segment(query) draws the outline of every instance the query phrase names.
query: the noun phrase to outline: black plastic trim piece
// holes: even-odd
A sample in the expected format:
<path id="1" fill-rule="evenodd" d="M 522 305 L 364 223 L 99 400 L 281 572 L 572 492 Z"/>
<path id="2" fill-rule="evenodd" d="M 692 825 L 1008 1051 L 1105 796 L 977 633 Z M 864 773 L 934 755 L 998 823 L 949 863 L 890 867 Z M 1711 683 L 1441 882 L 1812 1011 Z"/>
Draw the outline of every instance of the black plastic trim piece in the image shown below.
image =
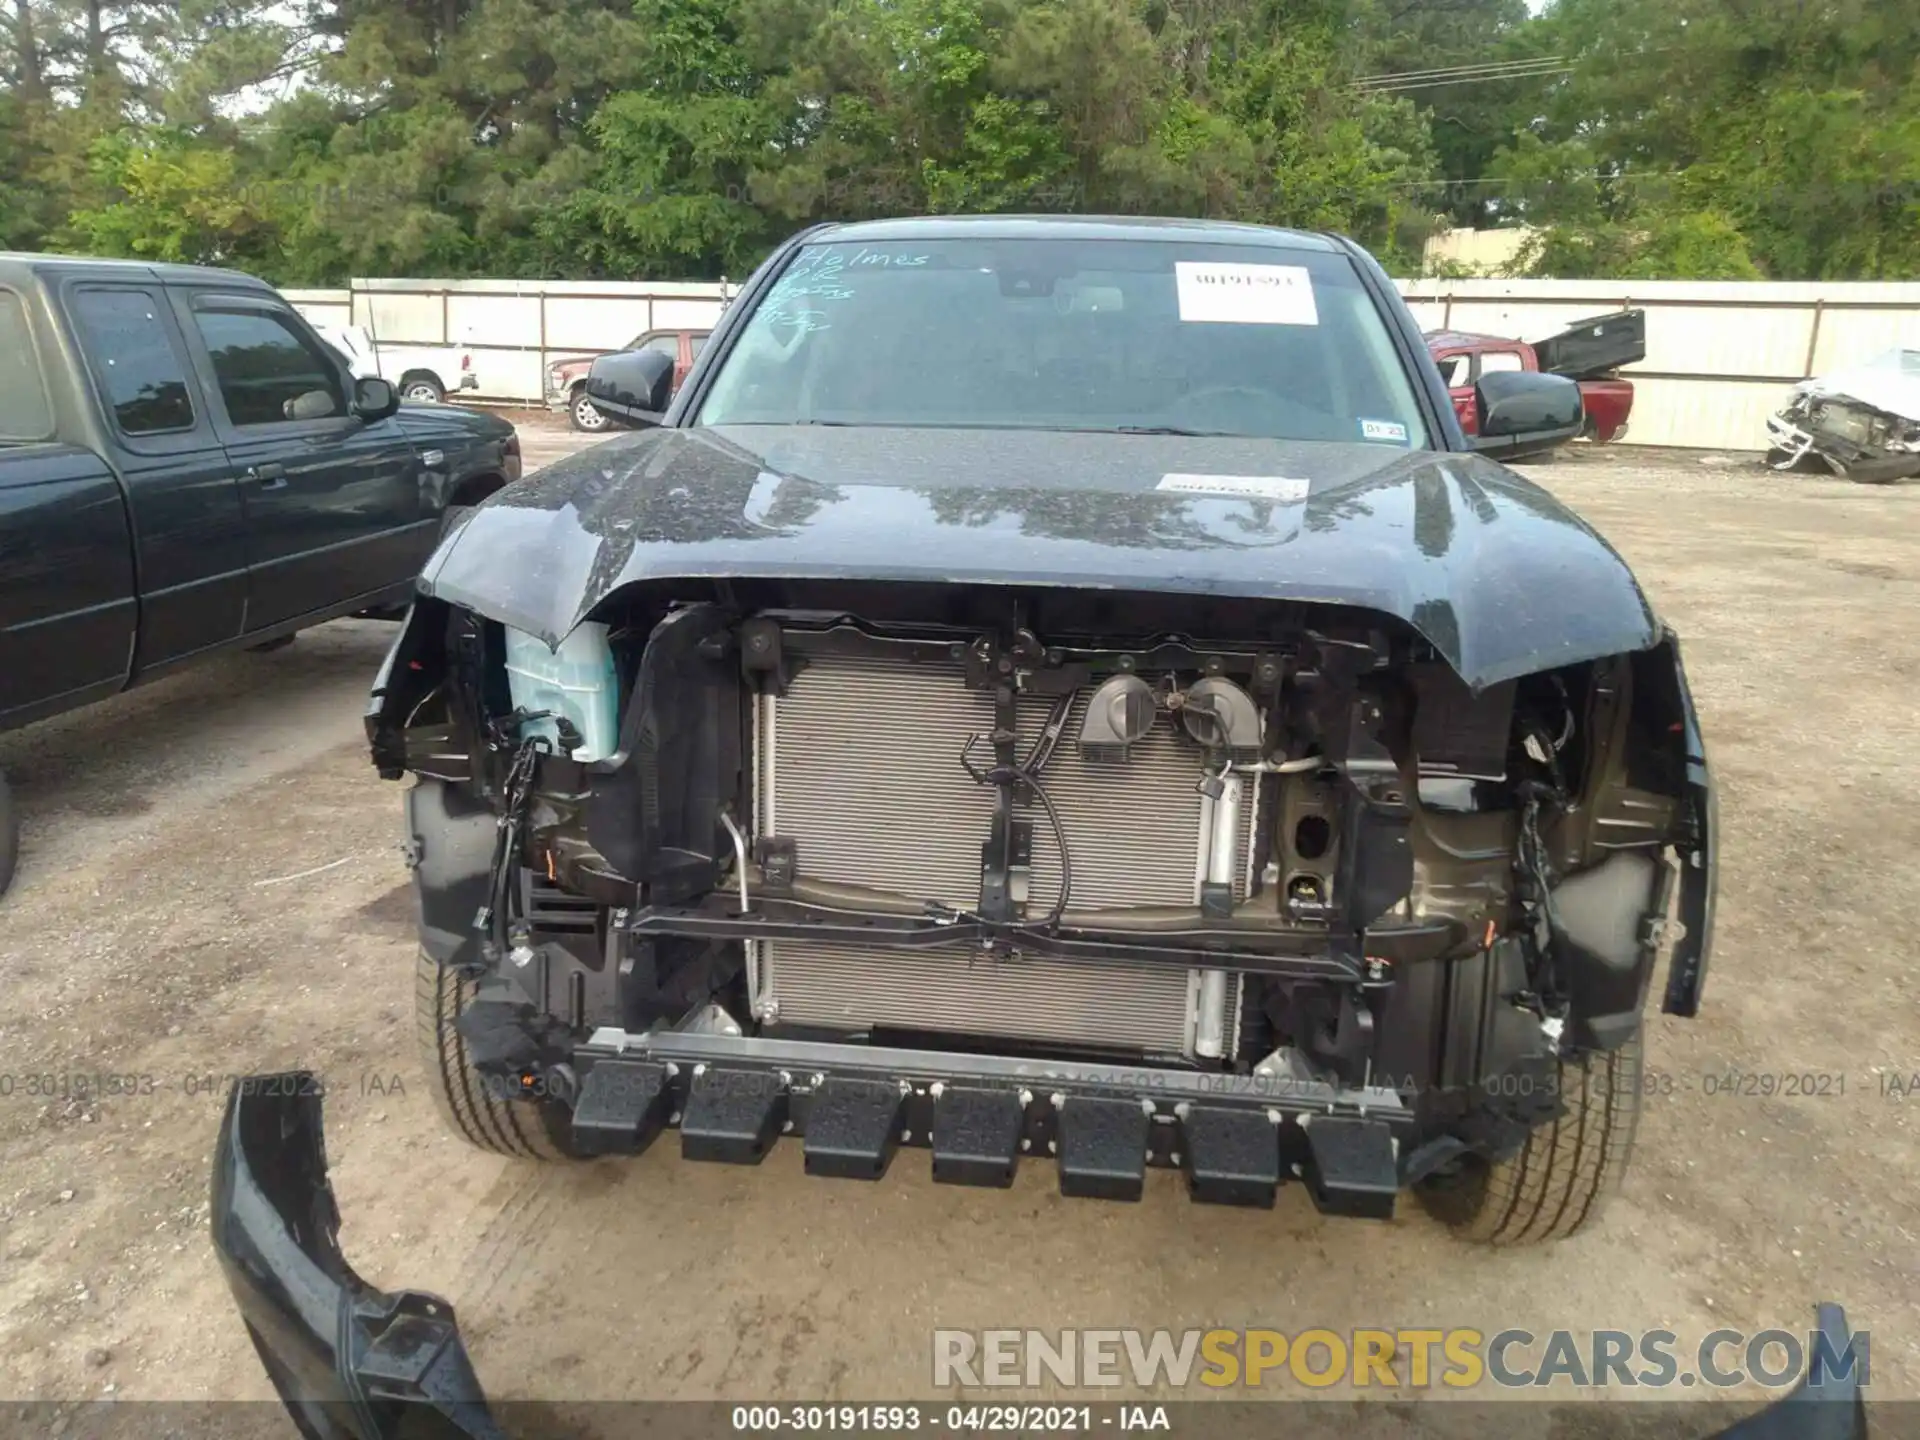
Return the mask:
<path id="1" fill-rule="evenodd" d="M 1138 1102 L 1076 1095 L 1065 1096 L 1057 1122 L 1060 1190 L 1063 1195 L 1137 1202 L 1143 1195 L 1150 1122 L 1147 1108 Z"/>
<path id="2" fill-rule="evenodd" d="M 1392 1219 L 1400 1185 L 1391 1129 L 1383 1123 L 1349 1118 L 1319 1117 L 1306 1126 L 1309 1154 L 1303 1173 L 1316 1204 L 1323 1213 L 1378 1219 Z"/>
<path id="3" fill-rule="evenodd" d="M 1012 1186 L 1024 1109 L 1019 1095 L 1011 1090 L 948 1086 L 936 1098 L 932 1131 L 932 1175 L 935 1182 L 1003 1188 Z"/>
<path id="4" fill-rule="evenodd" d="M 899 1145 L 906 1094 L 899 1084 L 836 1076 L 827 1078 L 813 1093 L 805 1138 L 805 1169 L 810 1175 L 877 1180 L 885 1174 Z"/>
<path id="5" fill-rule="evenodd" d="M 574 1146 L 583 1154 L 636 1154 L 646 1149 L 668 1123 L 674 1099 L 666 1065 L 653 1062 L 616 1060 L 595 1066 L 586 1075 L 573 1115 Z"/>
<path id="6" fill-rule="evenodd" d="M 1280 1179 L 1280 1151 L 1277 1126 L 1263 1111 L 1194 1105 L 1181 1119 L 1181 1144 L 1190 1193 L 1197 1201 L 1271 1209 Z"/>
<path id="7" fill-rule="evenodd" d="M 697 1068 L 690 1084 L 681 1127 L 682 1154 L 685 1159 L 737 1164 L 758 1164 L 764 1159 L 787 1121 L 788 1097 L 785 1084 L 777 1074 L 760 1069 Z"/>

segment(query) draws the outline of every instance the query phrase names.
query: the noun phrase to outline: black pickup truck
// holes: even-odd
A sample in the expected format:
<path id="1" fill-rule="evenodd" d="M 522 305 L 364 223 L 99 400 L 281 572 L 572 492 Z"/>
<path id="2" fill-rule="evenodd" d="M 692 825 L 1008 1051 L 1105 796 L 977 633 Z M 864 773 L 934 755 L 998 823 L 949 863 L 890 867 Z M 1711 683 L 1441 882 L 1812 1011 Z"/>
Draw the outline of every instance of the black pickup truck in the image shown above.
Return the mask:
<path id="1" fill-rule="evenodd" d="M 345 615 L 403 610 L 452 509 L 472 504 L 520 475 L 519 440 L 498 417 L 437 406 L 403 407 L 387 381 L 354 378 L 344 362 L 272 288 L 251 276 L 209 268 L 0 253 L 0 732 L 82 705 L 232 648 L 271 646 L 314 624 Z M 0 780 L 0 890 L 12 877 L 18 833 L 10 797 Z"/>

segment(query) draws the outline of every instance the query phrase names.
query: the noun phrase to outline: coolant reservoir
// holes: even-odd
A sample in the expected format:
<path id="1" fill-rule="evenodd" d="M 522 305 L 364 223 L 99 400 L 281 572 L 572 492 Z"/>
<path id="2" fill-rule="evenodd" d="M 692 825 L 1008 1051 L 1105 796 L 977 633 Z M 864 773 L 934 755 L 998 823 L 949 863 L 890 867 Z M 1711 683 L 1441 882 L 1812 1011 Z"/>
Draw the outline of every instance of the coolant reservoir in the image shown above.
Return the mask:
<path id="1" fill-rule="evenodd" d="M 554 712 L 568 717 L 584 739 L 573 758 L 587 763 L 611 755 L 617 745 L 617 675 L 605 624 L 582 623 L 552 651 L 541 638 L 507 627 L 506 632 L 506 661 L 511 699 L 516 709 Z M 546 735 L 558 750 L 558 729 L 552 718 L 526 722 L 521 738 Z"/>

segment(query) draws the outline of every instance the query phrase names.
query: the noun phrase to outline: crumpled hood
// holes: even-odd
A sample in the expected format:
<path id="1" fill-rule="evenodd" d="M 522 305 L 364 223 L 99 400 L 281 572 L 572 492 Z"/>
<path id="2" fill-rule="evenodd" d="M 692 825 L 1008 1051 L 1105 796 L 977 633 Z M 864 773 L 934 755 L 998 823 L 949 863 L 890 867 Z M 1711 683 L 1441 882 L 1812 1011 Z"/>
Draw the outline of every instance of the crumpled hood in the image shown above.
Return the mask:
<path id="1" fill-rule="evenodd" d="M 1659 623 L 1623 561 L 1592 529 L 1532 482 L 1477 456 L 1362 444 L 1030 431 L 943 429 L 732 426 L 654 430 L 597 445 L 536 473 L 480 506 L 427 563 L 421 590 L 556 643 L 619 589 L 640 582 L 673 578 L 766 577 L 1047 585 L 1258 597 L 1361 606 L 1410 623 L 1476 688 L 1555 666 L 1646 648 L 1659 640 Z"/>
<path id="2" fill-rule="evenodd" d="M 1920 376 L 1883 366 L 1862 366 L 1835 372 L 1802 382 L 1795 387 L 1795 393 L 1851 401 L 1920 424 Z"/>

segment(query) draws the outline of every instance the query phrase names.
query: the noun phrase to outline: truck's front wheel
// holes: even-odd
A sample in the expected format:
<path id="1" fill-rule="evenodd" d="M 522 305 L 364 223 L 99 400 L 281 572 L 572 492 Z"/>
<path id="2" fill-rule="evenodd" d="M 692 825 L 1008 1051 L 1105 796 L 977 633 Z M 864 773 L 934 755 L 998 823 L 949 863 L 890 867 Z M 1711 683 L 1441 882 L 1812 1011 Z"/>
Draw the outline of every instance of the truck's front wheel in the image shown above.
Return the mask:
<path id="1" fill-rule="evenodd" d="M 497 1084 L 474 1068 L 456 1023 L 475 993 L 475 986 L 422 952 L 416 958 L 416 1012 L 418 1048 L 429 1091 L 445 1122 L 456 1135 L 480 1149 L 526 1159 L 562 1161 L 574 1158 L 569 1144 L 565 1110 L 555 1102 L 506 1098 Z"/>
<path id="2" fill-rule="evenodd" d="M 1522 1246 L 1571 1236 L 1592 1223 L 1626 1171 L 1641 1108 L 1642 1050 L 1637 1036 L 1615 1051 L 1587 1053 L 1560 1064 L 1559 1083 L 1564 1112 L 1558 1120 L 1534 1130 L 1518 1154 L 1494 1164 L 1473 1156 L 1454 1171 L 1423 1181 L 1418 1193 L 1427 1210 L 1465 1238 L 1496 1246 Z"/>
<path id="3" fill-rule="evenodd" d="M 609 417 L 595 406 L 587 394 L 585 388 L 581 386 L 576 388 L 570 396 L 569 407 L 570 422 L 574 430 L 598 434 L 611 428 L 612 422 Z"/>

